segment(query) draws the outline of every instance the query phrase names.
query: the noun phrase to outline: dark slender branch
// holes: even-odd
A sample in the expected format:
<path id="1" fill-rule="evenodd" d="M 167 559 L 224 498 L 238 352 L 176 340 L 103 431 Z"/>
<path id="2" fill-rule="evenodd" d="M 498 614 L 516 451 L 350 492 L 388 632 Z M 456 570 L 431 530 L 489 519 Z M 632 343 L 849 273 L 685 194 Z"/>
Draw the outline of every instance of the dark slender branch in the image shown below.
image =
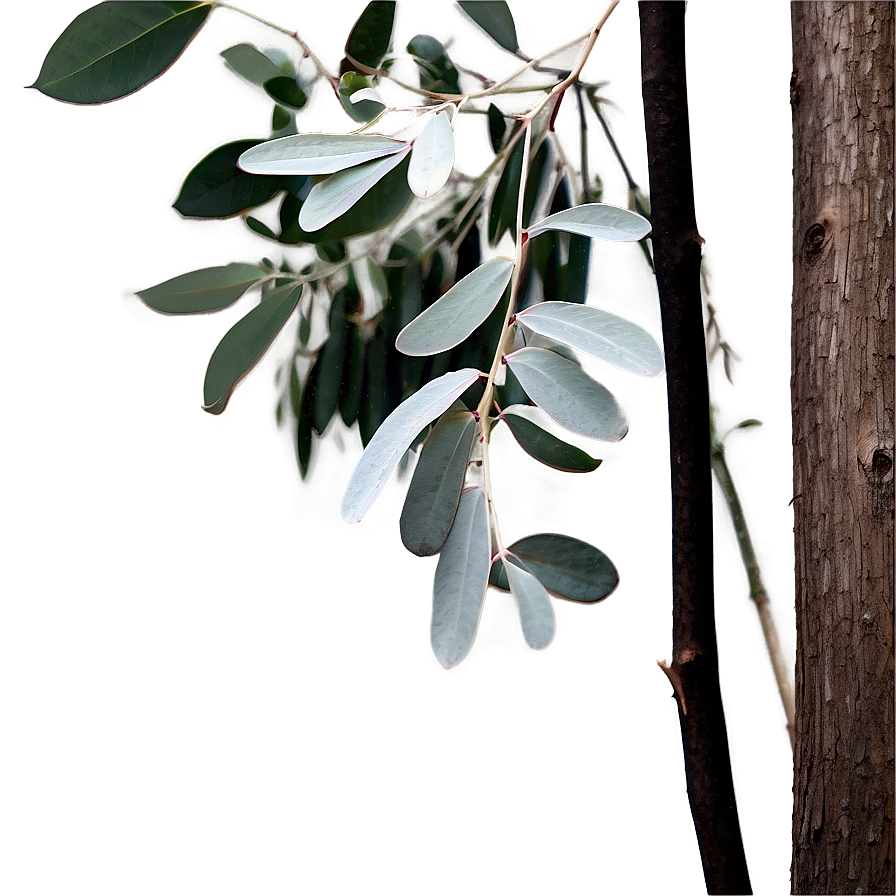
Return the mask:
<path id="1" fill-rule="evenodd" d="M 590 178 L 588 154 L 588 144 L 587 123 L 581 86 L 577 81 L 574 86 L 576 95 L 580 126 L 580 143 L 581 173 L 583 192 L 583 202 L 588 203 L 593 201 L 590 185 Z"/>
<path id="2" fill-rule="evenodd" d="M 700 277 L 702 240 L 696 228 L 692 180 L 685 62 L 684 3 L 640 2 L 642 81 L 650 182 L 652 235 L 666 356 L 669 417 L 672 506 L 673 617 L 673 662 L 663 667 L 673 685 L 679 712 L 688 793 L 708 893 L 751 893 L 732 780 L 726 727 L 720 691 L 714 614 L 709 402 Z"/>

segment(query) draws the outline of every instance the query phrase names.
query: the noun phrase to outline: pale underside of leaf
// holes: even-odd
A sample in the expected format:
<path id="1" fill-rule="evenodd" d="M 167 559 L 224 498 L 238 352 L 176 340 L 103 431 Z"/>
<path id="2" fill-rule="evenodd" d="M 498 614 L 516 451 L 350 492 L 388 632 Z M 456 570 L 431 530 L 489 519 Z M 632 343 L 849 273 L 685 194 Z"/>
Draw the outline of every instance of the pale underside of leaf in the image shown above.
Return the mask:
<path id="1" fill-rule="evenodd" d="M 238 160 L 239 167 L 248 173 L 284 175 L 305 174 L 330 174 L 399 152 L 410 144 L 381 135 L 352 135 L 300 134 L 280 138 L 259 144 L 243 153 Z"/>
<path id="2" fill-rule="evenodd" d="M 203 269 L 186 273 L 136 293 L 148 306 L 159 312 L 169 314 L 204 313 L 218 310 L 231 304 L 253 285 L 266 276 L 266 270 L 256 265 L 235 263 L 224 266 Z"/>
<path id="3" fill-rule="evenodd" d="M 498 303 L 511 278 L 514 266 L 513 260 L 505 256 L 498 256 L 487 261 L 459 281 L 438 300 L 407 325 L 399 334 L 396 340 L 396 347 L 406 355 L 421 356 L 439 353 L 460 344 L 485 320 Z"/>
<path id="4" fill-rule="evenodd" d="M 442 188 L 447 180 L 454 165 L 455 151 L 454 135 L 447 110 L 437 113 L 428 121 L 414 142 L 408 172 L 408 183 L 414 193 L 421 198 L 427 198 Z"/>
<path id="5" fill-rule="evenodd" d="M 501 558 L 511 592 L 517 604 L 522 630 L 527 644 L 532 648 L 538 650 L 546 648 L 553 640 L 556 630 L 556 624 L 554 611 L 549 594 L 536 577 L 528 570 L 520 559 L 511 554 Z"/>
<path id="6" fill-rule="evenodd" d="M 441 416 L 424 444 L 411 481 L 400 519 L 401 540 L 407 549 L 418 556 L 432 556 L 441 550 L 453 523 L 464 484 L 469 457 L 478 427 L 474 416 L 460 401 L 456 403 Z"/>
<path id="7" fill-rule="evenodd" d="M 553 339 L 620 369 L 643 376 L 656 376 L 664 370 L 664 360 L 662 350 L 650 334 L 639 326 L 621 317 L 594 307 L 566 302 L 551 301 L 532 306 L 517 314 L 517 319 L 536 333 Z"/>
<path id="8" fill-rule="evenodd" d="M 407 146 L 398 152 L 336 173 L 313 186 L 301 208 L 299 216 L 299 225 L 307 232 L 313 232 L 326 226 L 349 209 L 387 174 L 400 164 L 411 148 Z"/>
<path id="9" fill-rule="evenodd" d="M 350 96 L 350 103 L 356 104 L 362 101 L 371 101 L 379 103 L 385 107 L 385 101 L 377 90 L 371 87 L 367 87 L 356 91 Z"/>
<path id="10" fill-rule="evenodd" d="M 642 239 L 650 233 L 651 225 L 645 218 L 633 212 L 610 205 L 599 203 L 591 203 L 560 211 L 530 226 L 527 231 L 529 239 L 549 230 L 557 230 L 608 241 L 634 241 Z"/>
<path id="11" fill-rule="evenodd" d="M 524 348 L 506 356 L 506 362 L 530 398 L 552 419 L 561 426 L 586 437 L 607 441 L 620 441 L 628 431 L 623 413 L 612 394 L 575 364 L 552 351 L 538 348 Z"/>
<path id="12" fill-rule="evenodd" d="M 487 503 L 481 488 L 473 488 L 462 495 L 453 526 L 440 555 L 433 586 L 433 611 L 431 627 L 431 641 L 433 652 L 442 666 L 447 669 L 455 667 L 468 655 L 477 632 L 487 585 L 491 560 Z"/>
<path id="13" fill-rule="evenodd" d="M 429 382 L 395 409 L 384 421 L 371 439 L 353 471 L 344 494 L 341 507 L 341 518 L 347 522 L 360 522 L 392 474 L 404 453 L 424 426 L 443 413 L 471 385 L 480 377 L 480 372 L 471 368 L 461 370 L 448 373 Z"/>
<path id="14" fill-rule="evenodd" d="M 289 284 L 272 290 L 263 301 L 232 327 L 225 335 L 211 356 L 206 373 L 204 388 L 204 410 L 217 414 L 222 413 L 233 390 L 241 379 L 248 374 L 265 352 L 299 302 L 302 291 L 301 284 Z"/>

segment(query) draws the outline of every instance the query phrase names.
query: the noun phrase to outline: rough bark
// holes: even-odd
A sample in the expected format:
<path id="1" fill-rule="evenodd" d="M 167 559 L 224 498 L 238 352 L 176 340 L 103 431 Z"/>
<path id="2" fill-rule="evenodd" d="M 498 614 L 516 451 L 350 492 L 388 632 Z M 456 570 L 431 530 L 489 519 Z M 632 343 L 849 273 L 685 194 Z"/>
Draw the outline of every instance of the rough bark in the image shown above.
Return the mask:
<path id="1" fill-rule="evenodd" d="M 893 303 L 894 281 L 893 95 L 894 7 L 891 3 L 792 3 L 794 67 L 791 89 L 794 131 L 794 176 L 793 415 L 797 633 L 796 710 L 792 884 L 794 893 L 894 893 L 894 665 L 893 656 L 894 370 Z"/>
<path id="2" fill-rule="evenodd" d="M 692 181 L 685 59 L 684 3 L 644 2 L 640 3 L 642 84 L 650 184 L 652 236 L 666 358 L 669 417 L 672 509 L 673 662 L 663 667 L 672 684 L 678 705 L 688 794 L 708 893 L 751 893 L 731 774 L 726 726 L 719 684 L 714 608 L 709 398 L 700 275 L 702 241 L 697 230 Z"/>

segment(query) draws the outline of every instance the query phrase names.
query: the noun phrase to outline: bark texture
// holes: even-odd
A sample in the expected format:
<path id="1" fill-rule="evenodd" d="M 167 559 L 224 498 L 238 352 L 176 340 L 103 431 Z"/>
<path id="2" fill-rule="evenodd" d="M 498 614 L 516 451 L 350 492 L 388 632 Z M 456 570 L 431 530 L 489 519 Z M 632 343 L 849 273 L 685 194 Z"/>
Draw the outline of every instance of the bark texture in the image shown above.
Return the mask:
<path id="1" fill-rule="evenodd" d="M 709 399 L 700 275 L 702 240 L 697 230 L 693 194 L 685 56 L 685 3 L 640 2 L 642 86 L 650 184 L 652 237 L 666 359 L 669 418 L 672 513 L 673 661 L 663 668 L 672 683 L 678 706 L 688 795 L 708 893 L 746 894 L 751 892 L 731 773 L 727 733 L 719 683 L 713 584 L 713 537 Z"/>
<path id="2" fill-rule="evenodd" d="M 794 132 L 794 181 L 793 412 L 797 635 L 796 710 L 792 885 L 795 893 L 894 893 L 894 663 L 893 659 L 894 357 L 893 3 L 792 3 L 794 69 L 791 86 Z"/>

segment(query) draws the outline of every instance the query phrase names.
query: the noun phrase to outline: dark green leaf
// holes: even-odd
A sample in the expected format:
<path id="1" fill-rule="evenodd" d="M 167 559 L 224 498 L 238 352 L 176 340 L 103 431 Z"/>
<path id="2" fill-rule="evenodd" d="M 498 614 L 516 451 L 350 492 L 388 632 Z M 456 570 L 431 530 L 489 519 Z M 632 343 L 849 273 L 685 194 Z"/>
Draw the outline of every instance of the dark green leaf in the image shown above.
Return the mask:
<path id="1" fill-rule="evenodd" d="M 440 551 L 451 529 L 464 485 L 466 471 L 477 428 L 476 419 L 462 404 L 457 403 L 440 417 L 424 443 L 408 490 L 400 520 L 401 539 L 407 550 L 419 556 L 432 556 Z"/>
<path id="2" fill-rule="evenodd" d="M 351 102 L 351 96 L 358 91 L 373 88 L 373 83 L 371 79 L 363 75 L 350 71 L 342 75 L 338 87 L 338 93 L 344 109 L 356 122 L 368 122 L 377 115 L 385 108 L 384 104 L 368 99 L 362 99 L 355 103 Z"/>
<path id="3" fill-rule="evenodd" d="M 272 229 L 265 223 L 251 216 L 247 216 L 245 220 L 247 226 L 254 232 L 264 237 L 271 239 L 276 239 L 276 235 Z"/>
<path id="4" fill-rule="evenodd" d="M 743 429 L 761 426 L 763 422 L 755 418 L 751 418 L 740 422 L 733 428 L 738 429 Z"/>
<path id="5" fill-rule="evenodd" d="M 319 352 L 317 363 L 317 391 L 314 403 L 313 426 L 321 435 L 338 407 L 342 381 L 346 342 L 345 310 L 346 300 L 346 291 L 342 289 L 334 295 L 329 312 L 329 336 Z"/>
<path id="6" fill-rule="evenodd" d="M 260 359 L 297 305 L 302 293 L 302 285 L 291 284 L 279 287 L 270 291 L 261 303 L 233 326 L 225 335 L 213 353 L 207 369 L 204 387 L 204 410 L 219 415 L 224 409 L 235 387 Z"/>
<path id="7" fill-rule="evenodd" d="M 270 199 L 286 185 L 286 179 L 249 174 L 237 168 L 237 160 L 243 151 L 261 142 L 256 140 L 241 140 L 218 147 L 198 163 L 189 173 L 174 204 L 174 208 L 184 217 L 215 218 L 226 218 L 262 204 Z"/>
<path id="8" fill-rule="evenodd" d="M 515 239 L 516 220 L 519 194 L 519 183 L 522 166 L 523 142 L 520 138 L 506 162 L 493 196 L 488 225 L 489 243 L 496 244 L 508 230 Z M 531 159 L 524 198 L 523 213 L 523 227 L 527 227 L 549 170 L 550 151 L 547 141 L 544 141 Z"/>
<path id="9" fill-rule="evenodd" d="M 545 533 L 526 537 L 509 546 L 508 550 L 524 562 L 525 566 L 542 584 L 547 590 L 564 599 L 580 602 L 593 603 L 604 599 L 616 588 L 619 578 L 614 565 L 602 551 L 580 540 L 565 535 Z M 509 590 L 506 574 L 502 564 L 493 564 L 489 583 L 504 590 Z"/>
<path id="10" fill-rule="evenodd" d="M 450 59 L 443 45 L 436 39 L 429 35 L 421 34 L 414 37 L 407 46 L 407 51 L 414 56 L 419 70 L 420 87 L 425 90 L 437 93 L 460 94 L 458 71 Z"/>
<path id="11" fill-rule="evenodd" d="M 317 365 L 315 364 L 310 370 L 306 380 L 296 423 L 296 453 L 300 474 L 303 479 L 307 476 L 311 458 L 313 445 L 313 427 L 314 399 L 316 391 Z"/>
<path id="12" fill-rule="evenodd" d="M 367 345 L 365 356 L 363 393 L 361 406 L 359 410 L 358 421 L 362 444 L 366 446 L 382 422 L 386 419 L 392 408 L 389 397 L 386 374 L 387 350 L 382 330 L 377 329 Z"/>
<path id="13" fill-rule="evenodd" d="M 365 345 L 358 326 L 352 323 L 347 323 L 345 357 L 339 403 L 340 414 L 346 426 L 350 426 L 357 420 L 361 405 L 363 394 L 365 351 Z"/>
<path id="14" fill-rule="evenodd" d="M 168 69 L 176 60 L 199 30 L 215 4 L 207 2 L 104 2 L 85 11 L 70 24 L 52 46 L 45 59 L 38 77 L 33 86 L 49 97 L 76 104 L 98 104 L 121 98 L 136 91 Z"/>
<path id="15" fill-rule="evenodd" d="M 515 26 L 510 10 L 506 2 L 491 2 L 491 0 L 474 0 L 474 2 L 464 2 L 460 1 L 457 5 L 497 43 L 502 47 L 512 53 L 517 53 L 519 48 Z"/>
<path id="16" fill-rule="evenodd" d="M 519 413 L 515 413 L 515 408 L 505 408 L 502 418 L 521 447 L 531 456 L 542 463 L 559 470 L 569 472 L 591 472 L 601 464 L 601 459 L 595 459 L 582 450 L 559 439 Z"/>
<path id="17" fill-rule="evenodd" d="M 590 238 L 575 234 L 570 234 L 568 238 L 569 244 L 568 261 L 564 268 L 565 280 L 563 294 L 552 297 L 561 300 L 573 303 L 584 304 L 587 298 L 589 265 L 591 242 Z"/>
<path id="18" fill-rule="evenodd" d="M 294 109 L 301 109 L 307 102 L 307 97 L 305 93 L 293 77 L 278 75 L 264 82 L 264 88 L 267 94 L 279 104 Z"/>
<path id="19" fill-rule="evenodd" d="M 492 103 L 490 103 L 487 112 L 488 129 L 490 142 L 494 153 L 498 153 L 503 146 L 504 138 L 507 128 L 506 120 L 502 112 Z"/>
<path id="20" fill-rule="evenodd" d="M 353 27 L 345 46 L 345 54 L 349 61 L 360 63 L 364 66 L 373 69 L 378 69 L 390 47 L 395 13 L 396 3 L 383 0 L 376 0 L 367 5 Z"/>
<path id="21" fill-rule="evenodd" d="M 226 266 L 202 269 L 184 274 L 138 292 L 138 296 L 150 307 L 159 312 L 170 314 L 184 314 L 216 311 L 233 303 L 249 288 L 267 275 L 267 271 L 256 265 L 233 263 Z"/>
<path id="22" fill-rule="evenodd" d="M 288 127 L 292 121 L 292 115 L 288 110 L 279 105 L 275 105 L 272 115 L 272 122 L 271 126 L 274 133 L 282 131 Z"/>
<path id="23" fill-rule="evenodd" d="M 269 80 L 279 77 L 283 74 L 280 69 L 269 57 L 252 45 L 243 43 L 224 50 L 220 54 L 225 60 L 231 69 L 246 80 L 258 86 L 262 86 Z"/>

